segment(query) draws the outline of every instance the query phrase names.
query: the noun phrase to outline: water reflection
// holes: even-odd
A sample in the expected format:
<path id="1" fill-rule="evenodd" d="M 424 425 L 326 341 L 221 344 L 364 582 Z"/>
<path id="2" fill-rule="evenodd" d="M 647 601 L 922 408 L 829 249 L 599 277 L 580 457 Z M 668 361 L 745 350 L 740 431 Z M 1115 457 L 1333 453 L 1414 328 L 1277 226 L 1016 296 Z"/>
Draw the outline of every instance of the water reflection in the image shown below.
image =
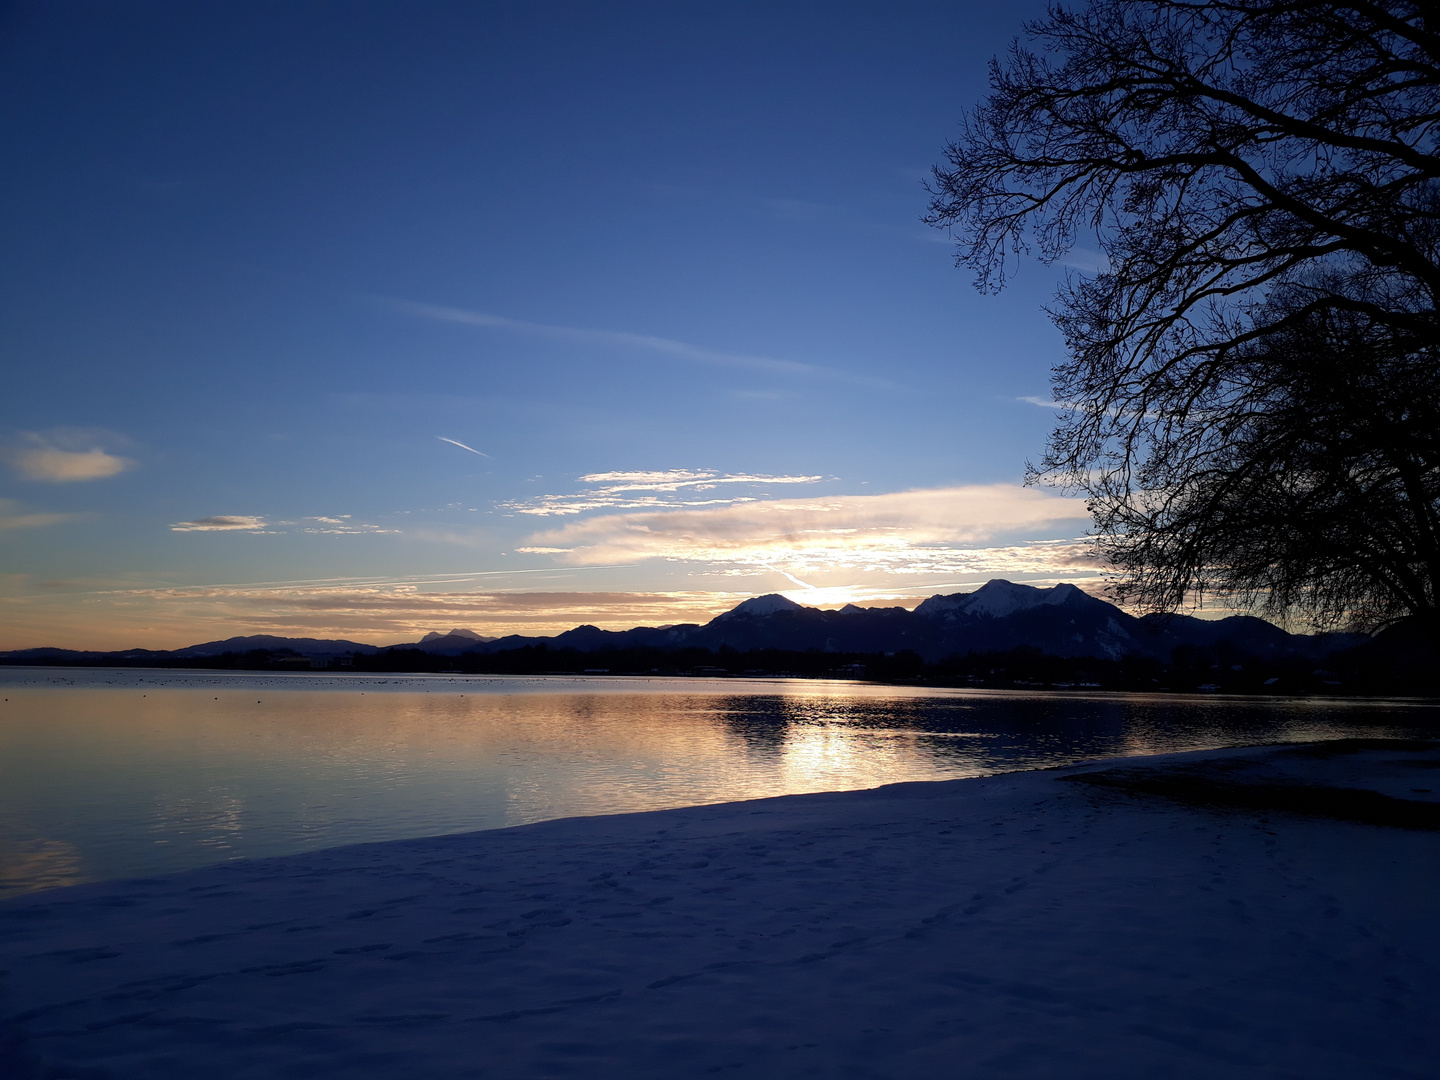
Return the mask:
<path id="1" fill-rule="evenodd" d="M 0 898 L 38 890 L 73 885 L 86 880 L 81 871 L 81 861 L 78 853 L 71 845 L 58 841 L 34 838 L 26 840 L 0 840 Z"/>
<path id="2" fill-rule="evenodd" d="M 243 831 L 245 815 L 242 798 L 227 789 L 213 788 L 197 795 L 163 796 L 156 800 L 147 830 L 153 837 L 153 844 L 162 845 L 178 842 L 211 849 L 218 858 L 229 852 Z"/>
<path id="3" fill-rule="evenodd" d="M 0 705 L 0 895 L 76 881 L 164 872 L 226 859 L 291 852 L 338 844 L 504 826 L 555 817 L 621 812 L 1032 768 L 1103 757 L 1356 734 L 1420 736 L 1436 731 L 1435 708 L 1392 704 L 934 692 L 835 683 L 644 680 L 519 680 L 436 678 L 326 680 L 327 691 L 304 679 L 152 673 L 30 673 L 25 677 L 0 671 L 7 701 Z"/>

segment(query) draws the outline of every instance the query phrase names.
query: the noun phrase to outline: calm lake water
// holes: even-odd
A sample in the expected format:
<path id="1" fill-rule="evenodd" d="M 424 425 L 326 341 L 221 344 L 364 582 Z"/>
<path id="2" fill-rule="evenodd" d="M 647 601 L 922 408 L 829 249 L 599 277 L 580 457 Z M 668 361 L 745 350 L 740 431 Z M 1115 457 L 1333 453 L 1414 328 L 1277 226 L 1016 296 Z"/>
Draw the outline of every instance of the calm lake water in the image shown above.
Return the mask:
<path id="1" fill-rule="evenodd" d="M 804 680 L 720 680 L 278 675 L 83 669 L 0 669 L 0 897 L 83 881 L 156 874 L 232 859 L 289 853 L 342 844 L 500 827 L 565 816 L 604 814 L 912 781 L 975 776 L 1115 756 L 1353 735 L 1433 737 L 1440 729 L 1440 709 L 1433 703 L 943 691 Z"/>

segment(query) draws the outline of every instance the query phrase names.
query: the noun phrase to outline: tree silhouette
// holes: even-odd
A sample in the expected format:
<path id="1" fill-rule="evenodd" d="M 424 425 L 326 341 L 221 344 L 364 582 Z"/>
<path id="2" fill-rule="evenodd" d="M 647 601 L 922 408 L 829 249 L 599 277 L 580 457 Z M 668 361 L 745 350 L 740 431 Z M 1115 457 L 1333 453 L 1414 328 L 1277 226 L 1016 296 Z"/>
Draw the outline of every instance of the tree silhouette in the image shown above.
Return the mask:
<path id="1" fill-rule="evenodd" d="M 1034 475 L 1086 493 L 1123 597 L 1167 611 L 1209 590 L 1279 613 L 1303 612 L 1323 626 L 1345 619 L 1373 628 L 1409 614 L 1440 640 L 1436 588 L 1440 575 L 1440 440 L 1440 184 L 1440 13 L 1414 2 L 1093 0 L 1080 10 L 1052 9 L 991 73 L 992 92 L 968 117 L 934 175 L 929 222 L 950 229 L 981 290 L 999 288 L 1022 254 L 1055 261 L 1094 240 L 1103 269 L 1069 278 L 1052 313 L 1069 351 L 1053 375 L 1062 415 Z"/>

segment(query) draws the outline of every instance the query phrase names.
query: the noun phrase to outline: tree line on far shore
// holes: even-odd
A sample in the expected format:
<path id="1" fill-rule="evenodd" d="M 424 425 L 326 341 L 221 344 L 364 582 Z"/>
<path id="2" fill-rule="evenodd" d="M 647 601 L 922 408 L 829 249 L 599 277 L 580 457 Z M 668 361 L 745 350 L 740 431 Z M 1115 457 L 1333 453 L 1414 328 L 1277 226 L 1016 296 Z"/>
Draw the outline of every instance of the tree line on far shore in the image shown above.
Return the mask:
<path id="1" fill-rule="evenodd" d="M 955 655 L 930 663 L 914 652 L 874 653 L 722 648 L 579 650 L 538 645 L 490 653 L 440 655 L 409 647 L 334 658 L 307 658 L 290 649 L 258 649 L 206 657 L 133 659 L 119 654 L 92 654 L 57 663 L 63 666 L 129 667 L 268 672 L 321 671 L 333 674 L 442 674 L 516 676 L 617 676 L 751 678 L 856 679 L 899 685 L 1005 690 L 1114 691 L 1178 693 L 1203 692 L 1285 695 L 1435 694 L 1440 691 L 1440 675 L 1429 662 L 1426 644 L 1414 635 L 1392 635 L 1316 662 L 1300 656 L 1259 658 L 1225 639 L 1212 646 L 1181 645 L 1166 662 L 1140 654 L 1116 659 L 1053 656 L 1029 646 L 1003 651 Z"/>

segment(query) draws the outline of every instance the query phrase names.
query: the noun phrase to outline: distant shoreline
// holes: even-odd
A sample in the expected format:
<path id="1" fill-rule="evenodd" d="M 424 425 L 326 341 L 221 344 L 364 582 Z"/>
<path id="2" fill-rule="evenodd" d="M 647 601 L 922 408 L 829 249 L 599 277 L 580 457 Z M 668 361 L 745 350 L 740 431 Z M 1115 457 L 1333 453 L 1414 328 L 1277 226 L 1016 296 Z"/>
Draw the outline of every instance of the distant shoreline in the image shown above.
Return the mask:
<path id="1" fill-rule="evenodd" d="M 675 679 L 724 682 L 833 681 L 937 691 L 980 690 L 997 692 L 1120 693 L 1270 698 L 1440 698 L 1440 673 L 1412 669 L 1410 677 L 1390 679 L 1383 672 L 1341 679 L 1329 670 L 1291 664 L 1287 677 L 1241 678 L 1234 672 L 1177 673 L 1151 665 L 1141 666 L 1140 673 L 1124 670 L 1129 662 L 1056 658 L 1021 650 L 1005 654 L 980 654 L 937 665 L 915 665 L 918 671 L 893 671 L 894 657 L 845 654 L 845 664 L 834 664 L 836 658 L 797 654 L 791 667 L 749 668 L 747 659 L 732 663 L 732 668 L 701 664 L 701 670 L 671 666 L 647 668 L 573 666 L 567 669 L 531 669 L 522 665 L 477 664 L 468 669 L 441 666 L 453 657 L 436 658 L 432 666 L 399 665 L 374 667 L 227 664 L 195 659 L 166 662 L 117 660 L 109 657 L 55 663 L 0 657 L 0 670 L 110 670 L 317 678 L 406 677 L 423 678 Z"/>
<path id="2" fill-rule="evenodd" d="M 87 666 L 155 666 L 262 671 L 350 671 L 503 675 L 644 675 L 858 679 L 896 685 L 1022 689 L 1212 692 L 1268 696 L 1440 693 L 1440 658 L 1416 627 L 1398 626 L 1374 637 L 1357 633 L 1294 634 L 1257 617 L 1237 615 L 1210 621 L 1183 614 L 1135 617 L 1069 583 L 1042 588 L 995 579 L 971 593 L 932 596 L 914 608 L 808 608 L 777 594 L 754 597 L 705 623 L 610 631 L 586 624 L 553 636 L 487 637 L 466 629 L 430 632 L 417 641 L 382 647 L 348 640 L 250 635 L 202 643 L 175 650 L 113 650 L 23 649 L 0 653 L 0 664 Z"/>

